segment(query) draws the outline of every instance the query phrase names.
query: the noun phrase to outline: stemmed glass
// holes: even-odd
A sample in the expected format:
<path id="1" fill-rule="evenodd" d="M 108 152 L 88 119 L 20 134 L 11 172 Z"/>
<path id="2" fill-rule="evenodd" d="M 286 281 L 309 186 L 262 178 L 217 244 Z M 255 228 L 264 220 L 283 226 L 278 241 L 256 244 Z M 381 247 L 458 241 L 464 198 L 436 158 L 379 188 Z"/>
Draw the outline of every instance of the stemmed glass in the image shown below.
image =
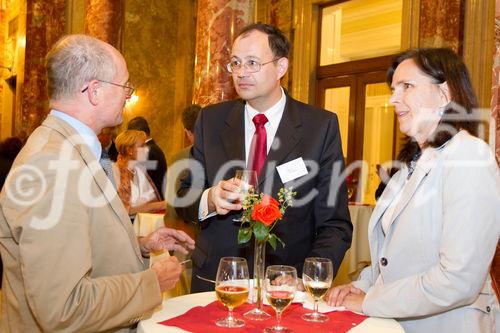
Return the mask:
<path id="1" fill-rule="evenodd" d="M 239 192 L 243 194 L 248 194 L 251 188 L 253 188 L 255 193 L 256 191 L 257 193 L 257 184 L 258 186 L 257 174 L 255 170 L 239 169 L 240 170 L 236 170 L 234 178 L 240 180 L 241 180 L 242 184 L 240 187 Z"/>
<path id="2" fill-rule="evenodd" d="M 302 278 L 303 278 L 303 283 L 306 290 L 314 299 L 314 309 L 312 313 L 303 314 L 302 319 L 313 322 L 324 322 L 330 319 L 326 315 L 319 313 L 318 308 L 320 298 L 327 292 L 331 285 L 333 278 L 333 266 L 331 260 L 324 258 L 313 257 L 305 259 Z"/>
<path id="3" fill-rule="evenodd" d="M 219 301 L 224 305 L 228 307 L 228 316 L 225 318 L 221 318 L 216 321 L 216 325 L 222 327 L 235 328 L 244 326 L 246 322 L 233 316 L 233 309 L 246 302 L 249 294 L 249 276 L 247 263 L 246 259 L 238 257 L 224 257 L 220 259 L 216 279 L 216 294 Z"/>
<path id="4" fill-rule="evenodd" d="M 294 297 L 297 285 L 297 272 L 295 268 L 290 266 L 276 265 L 267 267 L 265 283 L 266 297 L 269 303 L 276 313 L 276 320 L 277 322 L 275 326 L 266 328 L 263 332 L 267 333 L 285 333 L 292 332 L 291 330 L 281 325 L 281 314 L 292 302 Z"/>
<path id="5" fill-rule="evenodd" d="M 354 189 L 350 186 L 348 186 L 347 189 L 348 201 L 350 202 L 352 201 L 352 197 L 354 193 Z"/>
<path id="6" fill-rule="evenodd" d="M 252 189 L 253 187 L 254 192 L 257 192 L 257 173 L 253 170 L 240 169 L 236 170 L 234 178 L 240 180 L 242 184 L 239 188 L 239 193 L 246 195 L 249 193 L 250 189 Z M 236 218 L 232 220 L 236 222 L 241 222 L 243 218 Z"/>

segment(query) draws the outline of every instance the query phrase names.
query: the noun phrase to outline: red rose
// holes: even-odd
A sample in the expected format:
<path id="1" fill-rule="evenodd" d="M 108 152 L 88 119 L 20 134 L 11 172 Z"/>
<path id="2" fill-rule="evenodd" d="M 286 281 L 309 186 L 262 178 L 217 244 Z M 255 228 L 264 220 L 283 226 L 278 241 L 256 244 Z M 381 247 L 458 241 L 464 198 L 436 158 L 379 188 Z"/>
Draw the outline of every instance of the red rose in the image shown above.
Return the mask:
<path id="1" fill-rule="evenodd" d="M 275 199 L 268 195 L 263 195 L 263 198 L 260 203 L 256 204 L 253 209 L 251 216 L 253 220 L 258 221 L 262 223 L 267 226 L 271 226 L 274 222 L 282 217 L 282 214 L 279 208 L 279 203 Z"/>

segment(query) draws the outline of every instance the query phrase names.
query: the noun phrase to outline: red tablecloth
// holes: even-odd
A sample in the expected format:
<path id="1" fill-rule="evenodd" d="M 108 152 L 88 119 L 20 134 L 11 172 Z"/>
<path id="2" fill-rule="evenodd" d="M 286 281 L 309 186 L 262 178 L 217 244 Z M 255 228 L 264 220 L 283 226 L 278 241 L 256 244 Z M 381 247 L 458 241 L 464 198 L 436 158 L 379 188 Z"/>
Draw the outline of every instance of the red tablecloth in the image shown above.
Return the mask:
<path id="1" fill-rule="evenodd" d="M 243 314 L 252 308 L 253 304 L 245 304 L 237 308 L 234 312 L 236 317 L 245 319 L 245 327 L 236 329 L 222 328 L 215 325 L 215 321 L 220 318 L 227 316 L 227 308 L 217 301 L 215 301 L 207 305 L 195 307 L 191 309 L 184 314 L 159 323 L 168 326 L 175 326 L 187 331 L 194 333 L 219 332 L 242 333 L 262 332 L 264 328 L 275 325 L 276 322 L 274 310 L 268 306 L 263 307 L 267 312 L 272 315 L 271 319 L 263 321 L 254 321 L 243 318 Z M 317 323 L 307 322 L 301 319 L 302 314 L 312 311 L 302 307 L 302 304 L 294 303 L 286 309 L 282 316 L 282 324 L 291 329 L 296 333 L 312 333 L 342 333 L 346 332 L 360 323 L 368 317 L 348 311 L 338 311 L 327 313 L 329 321 L 322 323 Z"/>

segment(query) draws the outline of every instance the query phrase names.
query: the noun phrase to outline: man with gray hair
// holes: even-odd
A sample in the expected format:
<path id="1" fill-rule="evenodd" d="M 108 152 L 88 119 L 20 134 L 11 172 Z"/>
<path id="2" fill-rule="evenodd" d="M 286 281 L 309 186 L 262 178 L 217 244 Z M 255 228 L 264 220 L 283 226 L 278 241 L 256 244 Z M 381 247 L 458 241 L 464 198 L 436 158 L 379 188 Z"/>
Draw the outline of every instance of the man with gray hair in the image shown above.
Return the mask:
<path id="1" fill-rule="evenodd" d="M 162 259 L 146 269 L 143 258 L 149 256 L 149 251 L 168 250 L 185 251 L 194 247 L 194 241 L 181 231 L 163 228 L 146 237 L 136 238 L 127 213 L 113 186 L 99 162 L 101 147 L 96 135 L 103 129 L 121 123 L 124 104 L 133 92 L 124 58 L 115 48 L 97 39 L 83 35 L 71 35 L 59 40 L 47 56 L 48 93 L 51 111 L 41 126 L 34 131 L 15 161 L 12 170 L 0 195 L 0 252 L 5 265 L 0 332 L 128 332 L 130 327 L 149 313 L 162 301 L 161 292 L 173 288 L 183 268 L 174 257 Z"/>

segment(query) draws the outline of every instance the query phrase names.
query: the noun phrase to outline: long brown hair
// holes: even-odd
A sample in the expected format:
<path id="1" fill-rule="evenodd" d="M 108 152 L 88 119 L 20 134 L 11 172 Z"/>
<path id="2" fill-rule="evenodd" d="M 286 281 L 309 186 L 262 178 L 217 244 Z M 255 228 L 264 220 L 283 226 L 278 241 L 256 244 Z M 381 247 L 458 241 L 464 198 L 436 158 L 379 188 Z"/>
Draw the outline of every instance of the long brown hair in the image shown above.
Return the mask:
<path id="1" fill-rule="evenodd" d="M 461 58 L 451 50 L 447 48 L 421 48 L 417 49 L 410 49 L 398 55 L 394 60 L 387 73 L 387 82 L 391 86 L 395 69 L 405 60 L 412 59 L 421 71 L 433 79 L 436 84 L 447 83 L 451 98 L 451 102 L 447 105 L 443 111 L 443 115 L 435 133 L 426 143 L 427 146 L 438 147 L 442 145 L 450 139 L 460 130 L 465 129 L 472 135 L 477 136 L 478 128 L 478 122 L 473 120 L 473 111 L 477 106 L 477 99 L 472 87 L 468 71 Z M 414 140 L 410 140 L 406 145 L 413 145 L 417 147 L 406 147 L 405 149 L 418 153 L 420 149 Z"/>

